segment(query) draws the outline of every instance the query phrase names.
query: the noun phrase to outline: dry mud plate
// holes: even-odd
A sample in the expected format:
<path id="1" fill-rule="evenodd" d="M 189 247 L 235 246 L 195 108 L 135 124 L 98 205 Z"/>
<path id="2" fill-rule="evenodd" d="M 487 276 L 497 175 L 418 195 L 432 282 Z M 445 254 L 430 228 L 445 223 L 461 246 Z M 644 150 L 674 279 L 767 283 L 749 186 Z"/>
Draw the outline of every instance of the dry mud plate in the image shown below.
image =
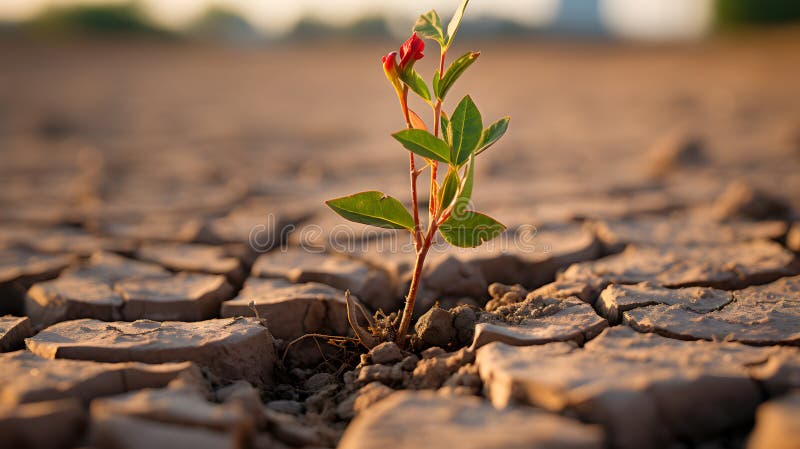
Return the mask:
<path id="1" fill-rule="evenodd" d="M 256 320 L 248 318 L 214 319 L 195 323 L 171 322 L 160 322 L 145 320 L 130 322 L 106 322 L 86 319 L 65 322 L 51 326 L 26 341 L 28 349 L 33 353 L 45 358 L 92 360 L 107 362 L 122 362 L 135 361 L 147 363 L 159 363 L 183 361 L 193 361 L 223 379 L 245 379 L 258 384 L 271 384 L 275 354 L 271 333 Z"/>
<path id="2" fill-rule="evenodd" d="M 63 255 L 45 255 L 22 250 L 11 249 L 7 250 L 0 249 L 0 292 L 3 296 L 0 300 L 0 313 L 9 313 L 22 314 L 25 291 L 36 282 L 54 278 L 63 270 L 69 266 L 71 258 Z"/>
<path id="3" fill-rule="evenodd" d="M 94 398 L 121 393 L 141 388 L 165 386 L 182 373 L 197 369 L 190 363 L 167 363 L 156 365 L 137 363 L 101 363 L 90 361 L 66 360 L 52 360 L 40 357 L 26 351 L 17 351 L 0 355 L 0 360 L 3 364 L 2 385 L 0 392 L 0 403 L 5 407 L 17 404 L 66 399 L 74 399 L 87 404 Z"/>
<path id="4" fill-rule="evenodd" d="M 30 321 L 27 317 L 16 317 L 8 315 L 0 318 L 0 352 L 6 352 L 18 349 L 22 349 L 24 345 L 24 339 L 34 335 L 31 328 Z"/>
<path id="5" fill-rule="evenodd" d="M 530 294 L 524 302 L 499 308 L 493 316 L 486 314 L 484 320 L 488 321 L 476 325 L 472 347 L 477 348 L 495 341 L 517 346 L 526 346 L 561 341 L 570 341 L 581 344 L 593 338 L 609 325 L 607 321 L 595 313 L 590 305 L 574 297 L 562 299 L 550 298 Z"/>
<path id="6" fill-rule="evenodd" d="M 436 447 L 458 441 L 460 446 L 466 448 L 506 448 L 559 447 L 580 449 L 602 448 L 602 441 L 599 429 L 576 421 L 543 412 L 524 408 L 513 408 L 498 410 L 476 398 L 439 396 L 429 393 L 398 392 L 383 400 L 366 414 L 354 421 L 344 436 L 339 447 L 343 449 L 354 449 L 382 447 L 413 448 L 428 446 Z"/>
<path id="7" fill-rule="evenodd" d="M 252 316 L 257 313 L 270 323 L 270 331 L 274 337 L 289 340 L 298 338 L 308 333 L 331 333 L 335 335 L 343 335 L 347 333 L 347 322 L 344 295 L 344 291 L 319 283 L 309 283 L 293 284 L 280 279 L 269 279 L 249 278 L 237 297 L 222 304 L 221 313 L 222 317 Z"/>
<path id="8" fill-rule="evenodd" d="M 711 246 L 669 247 L 629 246 L 622 253 L 594 261 L 572 265 L 559 276 L 559 280 L 586 283 L 597 291 L 609 283 L 632 284 L 648 281 L 667 287 L 704 286 L 730 290 L 768 282 L 798 273 L 794 254 L 775 242 L 767 241 L 726 244 Z"/>
<path id="9" fill-rule="evenodd" d="M 294 283 L 313 282 L 323 283 L 343 290 L 348 288 L 356 295 L 365 299 L 366 303 L 376 309 L 393 310 L 396 304 L 391 294 L 391 288 L 389 276 L 385 272 L 376 269 L 362 261 L 310 252 L 298 248 L 283 252 L 274 252 L 260 256 L 255 262 L 252 269 L 252 275 L 264 278 L 284 279 Z"/>
<path id="10" fill-rule="evenodd" d="M 779 280 L 767 285 L 751 287 L 729 293 L 730 300 L 712 308 L 706 307 L 699 307 L 695 304 L 669 304 L 656 300 L 645 307 L 641 307 L 625 312 L 623 321 L 635 329 L 645 332 L 655 332 L 674 338 L 689 340 L 697 339 L 734 341 L 755 345 L 774 345 L 779 344 L 800 346 L 800 276 Z M 723 296 L 723 292 L 714 291 L 710 289 L 699 289 L 692 292 L 682 292 L 683 288 L 671 292 L 660 292 L 664 296 L 673 296 L 686 294 L 708 299 Z M 651 296 L 658 297 L 660 293 L 650 292 Z"/>
<path id="11" fill-rule="evenodd" d="M 518 403 L 534 405 L 554 412 L 569 412 L 589 421 L 602 424 L 613 448 L 660 447 L 674 439 L 701 441 L 709 436 L 750 422 L 761 399 L 761 382 L 796 386 L 800 355 L 798 349 L 772 348 L 756 348 L 733 343 L 684 342 L 651 334 L 640 334 L 628 328 L 618 327 L 606 331 L 581 349 L 562 343 L 518 348 L 499 343 L 488 345 L 478 351 L 476 363 L 490 398 L 495 405 L 502 408 Z M 781 367 L 766 374 L 753 371 L 751 367 L 766 364 L 774 357 Z"/>
<path id="12" fill-rule="evenodd" d="M 716 245 L 757 240 L 774 240 L 783 237 L 787 231 L 787 223 L 780 221 L 755 221 L 745 220 L 721 223 L 699 217 L 681 215 L 668 217 L 653 217 L 599 222 L 594 224 L 594 229 L 603 245 L 609 250 L 621 251 L 629 244 L 664 246 L 701 246 Z"/>

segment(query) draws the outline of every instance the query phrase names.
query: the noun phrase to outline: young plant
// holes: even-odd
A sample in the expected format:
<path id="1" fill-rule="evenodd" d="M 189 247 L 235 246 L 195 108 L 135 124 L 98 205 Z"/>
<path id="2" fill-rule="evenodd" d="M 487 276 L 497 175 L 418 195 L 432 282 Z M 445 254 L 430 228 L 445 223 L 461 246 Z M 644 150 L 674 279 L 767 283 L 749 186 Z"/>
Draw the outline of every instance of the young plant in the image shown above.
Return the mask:
<path id="1" fill-rule="evenodd" d="M 414 27 L 412 36 L 400 47 L 399 52 L 392 51 L 381 59 L 385 74 L 397 94 L 406 128 L 391 135 L 409 152 L 411 212 L 397 199 L 377 191 L 368 191 L 327 201 L 326 204 L 343 217 L 351 221 L 383 228 L 406 230 L 412 235 L 416 256 L 410 287 L 395 335 L 396 341 L 402 348 L 405 344 L 426 257 L 437 232 L 450 244 L 460 247 L 475 247 L 498 236 L 505 230 L 505 226 L 489 216 L 470 209 L 476 158 L 500 139 L 506 132 L 510 117 L 504 117 L 485 128 L 481 114 L 470 96 L 463 97 L 449 115 L 444 112 L 443 105 L 449 91 L 462 74 L 478 59 L 481 53 L 470 51 L 456 59 L 445 69 L 445 61 L 460 25 L 469 0 L 463 0 L 445 30 L 436 11 L 432 10 L 420 16 Z M 420 37 L 436 42 L 440 49 L 439 63 L 431 82 L 432 91 L 414 67 L 416 61 L 423 58 L 425 43 Z M 430 170 L 427 226 L 420 220 L 417 180 L 425 170 Z M 408 92 L 412 91 L 431 107 L 433 118 L 433 132 L 429 131 L 422 119 L 408 106 Z M 363 334 L 363 330 L 356 329 L 357 336 Z M 418 167 L 417 157 L 421 158 L 422 165 Z M 350 319 L 354 329 L 358 326 Z"/>

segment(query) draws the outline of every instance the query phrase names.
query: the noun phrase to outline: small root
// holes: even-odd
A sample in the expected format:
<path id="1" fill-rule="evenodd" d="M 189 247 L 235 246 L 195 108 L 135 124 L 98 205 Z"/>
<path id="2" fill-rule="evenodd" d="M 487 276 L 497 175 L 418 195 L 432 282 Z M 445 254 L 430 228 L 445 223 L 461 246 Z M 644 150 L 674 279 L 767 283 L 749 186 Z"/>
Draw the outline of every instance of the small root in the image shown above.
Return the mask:
<path id="1" fill-rule="evenodd" d="M 292 346 L 307 338 L 313 338 L 323 358 L 327 361 L 325 355 L 316 338 L 321 338 L 325 339 L 325 343 L 338 348 L 345 349 L 348 343 L 358 344 L 361 342 L 357 339 L 352 337 L 334 336 L 315 333 L 310 334 L 306 334 L 293 340 L 287 345 L 281 358 L 281 362 L 284 363 L 287 355 Z"/>
<path id="2" fill-rule="evenodd" d="M 374 327 L 375 323 L 371 316 L 368 315 L 365 310 L 358 301 L 351 296 L 349 290 L 345 290 L 345 296 L 347 308 L 347 318 L 350 325 L 354 332 L 359 343 L 369 350 L 375 347 L 379 342 L 372 333 L 368 329 L 364 329 L 358 322 L 358 314 L 361 314 L 368 324 L 368 328 Z"/>

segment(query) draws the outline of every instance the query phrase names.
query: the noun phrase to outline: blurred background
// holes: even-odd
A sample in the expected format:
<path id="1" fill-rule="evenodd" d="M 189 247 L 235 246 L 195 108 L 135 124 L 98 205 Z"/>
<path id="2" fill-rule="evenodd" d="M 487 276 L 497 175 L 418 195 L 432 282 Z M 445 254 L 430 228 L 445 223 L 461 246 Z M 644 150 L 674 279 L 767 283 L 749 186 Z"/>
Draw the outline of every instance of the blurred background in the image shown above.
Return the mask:
<path id="1" fill-rule="evenodd" d="M 176 0 L 156 1 L 3 0 L 0 9 L 0 221 L 46 226 L 66 224 L 104 232 L 123 222 L 251 217 L 236 235 L 241 236 L 269 210 L 297 222 L 310 216 L 319 221 L 332 220 L 321 200 L 373 187 L 407 200 L 407 154 L 387 136 L 404 125 L 396 100 L 380 69 L 379 58 L 405 40 L 417 16 L 435 7 L 446 22 L 459 1 L 348 0 L 326 1 Z M 513 116 L 508 137 L 479 160 L 477 202 L 506 222 L 545 225 L 589 217 L 698 208 L 704 210 L 725 196 L 748 195 L 798 209 L 800 182 L 800 6 L 797 0 L 472 0 L 452 55 L 480 49 L 483 56 L 450 94 L 448 109 L 466 92 L 472 94 L 488 122 L 507 114 Z M 432 76 L 437 50 L 430 47 L 418 66 L 421 73 Z M 424 118 L 430 115 L 419 102 L 413 106 Z"/>
<path id="2" fill-rule="evenodd" d="M 245 0 L 172 0 L 168 2 L 153 0 L 6 0 L 0 7 L 0 19 L 6 22 L 6 28 L 45 34 L 118 33 L 205 37 L 233 41 L 279 40 L 327 36 L 383 36 L 404 37 L 417 15 L 430 9 L 439 9 L 443 14 L 456 8 L 451 0 L 412 1 L 392 0 L 342 0 L 335 2 L 311 0 L 256 2 Z M 542 36 L 593 37 L 610 36 L 641 40 L 669 40 L 701 38 L 716 29 L 749 24 L 777 24 L 797 20 L 800 15 L 800 6 L 790 0 L 511 0 L 484 1 L 475 0 L 470 7 L 468 32 L 492 36 L 525 34 Z"/>

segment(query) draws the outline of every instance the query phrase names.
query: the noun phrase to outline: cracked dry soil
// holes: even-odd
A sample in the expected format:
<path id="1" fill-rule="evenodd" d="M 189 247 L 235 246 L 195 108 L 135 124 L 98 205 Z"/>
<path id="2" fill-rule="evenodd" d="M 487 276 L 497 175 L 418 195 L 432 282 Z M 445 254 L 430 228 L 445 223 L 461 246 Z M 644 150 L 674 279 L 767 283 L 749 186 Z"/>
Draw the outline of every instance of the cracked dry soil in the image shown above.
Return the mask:
<path id="1" fill-rule="evenodd" d="M 308 333 L 349 337 L 343 290 L 348 289 L 371 311 L 398 311 L 409 280 L 412 255 L 399 249 L 396 235 L 341 222 L 320 205 L 334 193 L 349 193 L 373 177 L 396 195 L 406 190 L 405 154 L 384 139 L 393 128 L 393 99 L 356 92 L 354 78 L 376 86 L 374 53 L 333 44 L 231 50 L 195 44 L 112 43 L 79 45 L 0 41 L 0 99 L 0 448 L 411 448 L 456 445 L 461 448 L 796 448 L 800 446 L 800 233 L 800 67 L 798 30 L 649 50 L 621 45 L 491 43 L 492 66 L 516 68 L 501 74 L 478 65 L 468 83 L 485 109 L 514 116 L 508 141 L 480 158 L 478 203 L 510 227 L 503 244 L 432 254 L 421 288 L 411 349 L 385 342 L 366 354 L 344 339 L 307 338 L 289 348 L 289 343 Z M 314 71 L 296 70 L 311 59 L 328 68 L 336 90 L 320 84 Z M 364 120 L 347 121 L 355 109 Z"/>

